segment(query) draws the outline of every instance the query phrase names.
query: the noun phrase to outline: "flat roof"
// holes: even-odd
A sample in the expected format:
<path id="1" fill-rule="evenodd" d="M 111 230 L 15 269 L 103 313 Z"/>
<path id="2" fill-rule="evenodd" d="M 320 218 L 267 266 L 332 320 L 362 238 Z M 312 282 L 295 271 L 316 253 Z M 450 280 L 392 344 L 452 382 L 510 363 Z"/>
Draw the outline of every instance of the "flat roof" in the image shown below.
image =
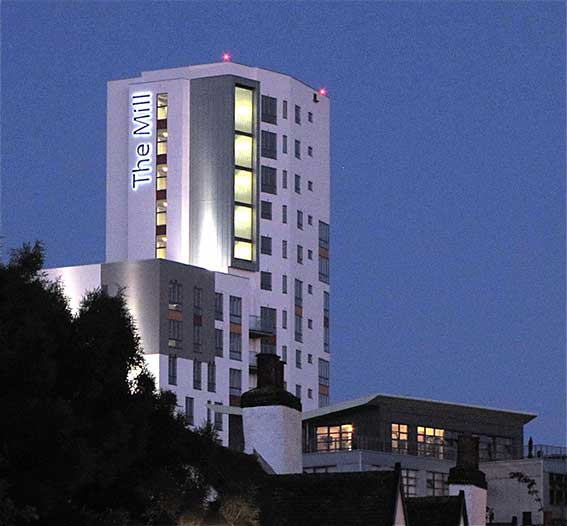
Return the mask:
<path id="1" fill-rule="evenodd" d="M 466 404 L 412 397 L 379 393 L 374 394 L 352 400 L 338 403 L 327 407 L 304 412 L 302 416 L 302 420 L 308 420 L 319 417 L 366 405 L 372 402 L 382 399 L 390 399 L 431 403 L 439 405 L 449 406 L 495 412 L 524 417 L 526 423 L 537 417 L 537 414 L 505 409 L 489 407 L 471 404 Z"/>

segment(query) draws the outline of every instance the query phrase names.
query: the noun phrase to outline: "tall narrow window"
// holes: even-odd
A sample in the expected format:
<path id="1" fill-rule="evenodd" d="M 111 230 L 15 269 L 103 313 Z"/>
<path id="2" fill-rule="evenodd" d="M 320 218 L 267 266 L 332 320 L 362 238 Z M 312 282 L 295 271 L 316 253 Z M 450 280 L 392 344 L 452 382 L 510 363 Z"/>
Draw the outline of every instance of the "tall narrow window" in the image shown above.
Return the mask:
<path id="1" fill-rule="evenodd" d="M 202 362 L 195 360 L 193 362 L 193 388 L 196 390 L 201 390 L 202 388 Z"/>
<path id="2" fill-rule="evenodd" d="M 325 283 L 329 283 L 329 267 L 330 269 L 329 260 L 330 232 L 329 224 L 319 221 L 319 280 Z"/>
<path id="3" fill-rule="evenodd" d="M 275 168 L 267 166 L 261 165 L 261 191 L 265 193 L 277 194 L 277 172 Z"/>
<path id="4" fill-rule="evenodd" d="M 288 152 L 288 137 L 287 135 L 283 135 L 282 138 L 282 152 L 283 154 L 287 154 Z"/>
<path id="5" fill-rule="evenodd" d="M 297 159 L 301 159 L 301 143 L 299 140 L 295 140 L 294 143 L 295 144 L 294 148 L 295 156 Z"/>
<path id="6" fill-rule="evenodd" d="M 295 106 L 295 123 L 297 124 L 301 124 L 301 110 L 300 106 L 296 105 Z"/>
<path id="7" fill-rule="evenodd" d="M 188 425 L 194 425 L 194 399 L 191 397 L 185 397 L 185 420 Z"/>
<path id="8" fill-rule="evenodd" d="M 253 233 L 253 210 L 254 206 L 253 189 L 253 176 L 254 128 L 253 124 L 254 104 L 254 90 L 243 87 L 235 86 L 235 105 L 234 124 L 235 128 L 234 149 L 234 236 L 233 255 L 235 259 L 250 261 L 254 260 Z"/>
<path id="9" fill-rule="evenodd" d="M 277 99 L 269 96 L 262 95 L 262 121 L 272 124 L 277 124 Z"/>
<path id="10" fill-rule="evenodd" d="M 282 117 L 283 119 L 287 119 L 288 117 L 288 102 L 287 100 L 283 100 L 282 103 Z"/>
<path id="11" fill-rule="evenodd" d="M 156 101 L 156 112 L 157 116 L 156 125 L 157 129 L 156 136 L 156 186 L 155 251 L 155 257 L 161 259 L 166 258 L 167 254 L 167 185 L 168 163 L 167 155 L 168 149 L 168 125 L 167 121 L 168 107 L 168 93 L 157 94 Z"/>
<path id="12" fill-rule="evenodd" d="M 207 391 L 210 392 L 216 392 L 216 366 L 214 362 L 211 362 L 207 364 Z"/>
<path id="13" fill-rule="evenodd" d="M 242 371 L 238 369 L 229 369 L 229 394 L 232 396 L 240 396 L 242 392 Z"/>
<path id="14" fill-rule="evenodd" d="M 169 355 L 168 360 L 168 383 L 171 385 L 177 385 L 177 356 L 175 355 Z"/>
<path id="15" fill-rule="evenodd" d="M 242 338 L 240 333 L 231 332 L 230 334 L 229 351 L 229 355 L 230 359 L 240 361 L 242 360 Z"/>
<path id="16" fill-rule="evenodd" d="M 283 170 L 282 173 L 282 187 L 283 189 L 287 189 L 288 185 L 288 174 L 287 170 Z"/>
<path id="17" fill-rule="evenodd" d="M 215 329 L 215 355 L 221 357 L 223 357 L 223 330 L 221 329 Z"/>
<path id="18" fill-rule="evenodd" d="M 215 320 L 223 321 L 223 294 L 221 293 L 215 293 Z"/>
<path id="19" fill-rule="evenodd" d="M 242 320 L 242 298 L 234 296 L 230 296 L 230 323 L 241 324 Z"/>

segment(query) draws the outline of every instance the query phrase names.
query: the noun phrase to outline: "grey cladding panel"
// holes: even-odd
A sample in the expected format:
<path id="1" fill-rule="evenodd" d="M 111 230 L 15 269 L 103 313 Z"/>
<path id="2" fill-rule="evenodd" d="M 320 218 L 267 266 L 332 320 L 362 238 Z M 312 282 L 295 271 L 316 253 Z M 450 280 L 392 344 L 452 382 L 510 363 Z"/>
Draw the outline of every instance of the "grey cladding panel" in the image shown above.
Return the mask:
<path id="1" fill-rule="evenodd" d="M 222 260 L 218 263 L 223 267 L 231 266 L 232 248 L 234 161 L 234 88 L 236 84 L 244 85 L 255 88 L 260 87 L 257 82 L 232 76 L 219 76 L 193 79 L 190 85 L 190 154 L 189 187 L 190 211 L 189 256 L 190 265 L 207 266 L 205 255 L 200 253 L 200 248 L 210 240 L 211 228 L 216 228 L 218 245 L 216 252 Z M 257 160 L 254 172 L 257 179 Z"/>

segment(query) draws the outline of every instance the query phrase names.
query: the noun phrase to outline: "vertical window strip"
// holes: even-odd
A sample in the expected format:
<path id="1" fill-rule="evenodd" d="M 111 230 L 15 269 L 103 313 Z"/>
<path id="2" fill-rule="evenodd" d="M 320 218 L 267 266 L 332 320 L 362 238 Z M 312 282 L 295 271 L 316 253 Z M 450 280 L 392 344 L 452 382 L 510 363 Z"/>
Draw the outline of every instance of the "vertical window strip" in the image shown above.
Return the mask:
<path id="1" fill-rule="evenodd" d="M 235 134 L 234 145 L 234 229 L 233 252 L 234 258 L 253 262 L 255 256 L 254 241 L 254 208 L 255 202 L 253 189 L 254 185 L 254 89 L 235 86 L 234 98 L 235 102 L 234 127 Z"/>
<path id="2" fill-rule="evenodd" d="M 167 177 L 168 167 L 167 162 L 168 140 L 167 115 L 168 113 L 168 93 L 159 93 L 156 98 L 156 109 L 157 121 L 156 126 L 157 130 L 156 135 L 156 171 L 155 175 L 156 183 L 156 229 L 155 252 L 156 258 L 165 259 L 167 254 Z"/>

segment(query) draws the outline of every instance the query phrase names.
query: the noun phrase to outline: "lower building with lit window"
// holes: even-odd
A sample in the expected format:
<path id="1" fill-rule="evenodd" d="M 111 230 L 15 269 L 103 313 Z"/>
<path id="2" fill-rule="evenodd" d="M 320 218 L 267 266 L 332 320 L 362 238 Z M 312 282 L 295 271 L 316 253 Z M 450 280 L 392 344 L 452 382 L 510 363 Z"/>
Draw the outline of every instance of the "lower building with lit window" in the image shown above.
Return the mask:
<path id="1" fill-rule="evenodd" d="M 397 396 L 375 394 L 363 398 L 307 412 L 303 414 L 303 463 L 305 472 L 361 471 L 391 469 L 397 463 L 401 463 L 403 484 L 406 496 L 448 496 L 448 471 L 455 465 L 458 435 L 469 434 L 479 437 L 480 470 L 486 473 L 488 484 L 488 506 L 495 522 L 510 523 L 512 517 L 531 517 L 533 524 L 566 524 L 567 518 L 567 452 L 565 448 L 545 446 L 524 446 L 524 425 L 536 418 L 535 414 Z"/>

